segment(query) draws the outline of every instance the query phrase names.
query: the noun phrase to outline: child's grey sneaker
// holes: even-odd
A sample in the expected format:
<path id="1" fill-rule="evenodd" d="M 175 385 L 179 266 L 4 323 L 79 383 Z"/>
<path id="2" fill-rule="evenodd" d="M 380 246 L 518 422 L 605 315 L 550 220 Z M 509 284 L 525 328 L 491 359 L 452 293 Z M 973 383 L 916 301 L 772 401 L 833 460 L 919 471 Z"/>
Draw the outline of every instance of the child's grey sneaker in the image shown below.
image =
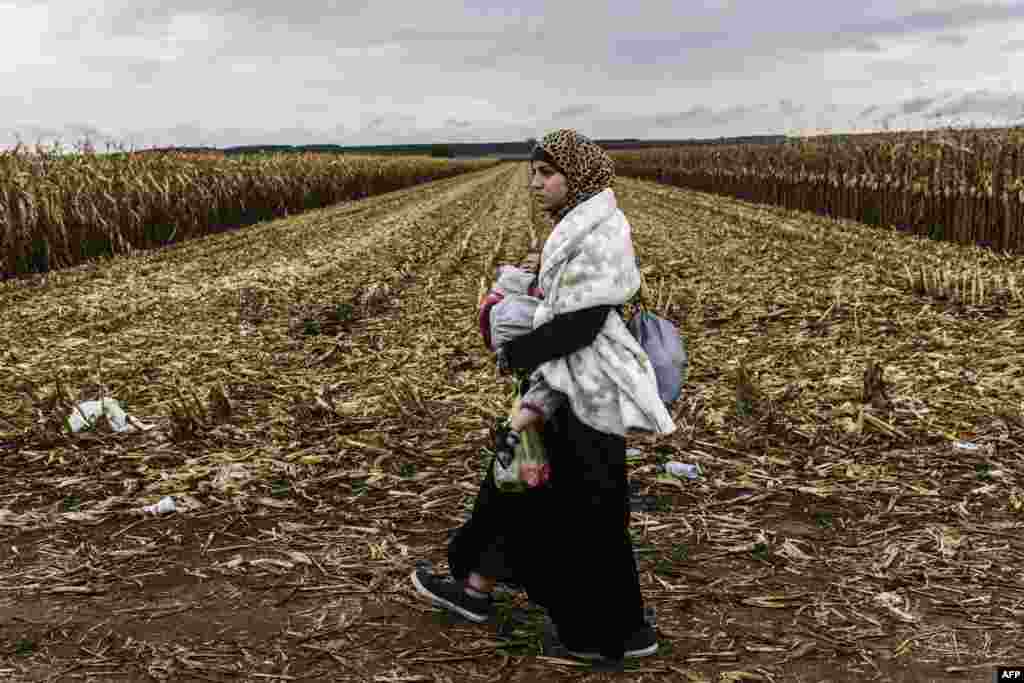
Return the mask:
<path id="1" fill-rule="evenodd" d="M 474 597 L 465 592 L 465 583 L 456 581 L 451 578 L 433 574 L 422 568 L 417 568 L 411 575 L 412 582 L 418 593 L 428 598 L 435 604 L 476 623 L 486 622 L 490 618 L 493 608 L 493 597 Z"/>
<path id="2" fill-rule="evenodd" d="M 643 627 L 632 634 L 625 644 L 624 658 L 638 658 L 655 654 L 658 649 L 658 644 L 655 630 L 649 625 Z M 579 659 L 594 660 L 602 660 L 606 658 L 597 652 L 567 650 L 570 655 Z"/>

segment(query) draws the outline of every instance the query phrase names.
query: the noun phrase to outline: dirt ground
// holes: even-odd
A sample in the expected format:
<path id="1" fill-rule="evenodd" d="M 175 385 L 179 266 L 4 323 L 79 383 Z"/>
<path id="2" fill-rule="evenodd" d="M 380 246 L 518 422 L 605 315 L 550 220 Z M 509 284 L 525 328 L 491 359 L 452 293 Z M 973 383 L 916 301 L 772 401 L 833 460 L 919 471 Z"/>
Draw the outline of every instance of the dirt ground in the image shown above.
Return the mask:
<path id="1" fill-rule="evenodd" d="M 779 315 L 758 322 L 757 311 L 728 315 L 700 271 L 715 255 L 705 230 L 712 223 L 762 255 L 772 225 L 812 219 L 624 178 L 615 187 L 644 263 L 678 292 L 677 307 L 667 309 L 691 344 L 692 372 L 675 417 L 681 429 L 667 438 L 631 437 L 632 528 L 645 599 L 655 611 L 661 651 L 617 668 L 581 663 L 566 657 L 543 614 L 513 588 L 503 587 L 493 623 L 477 625 L 446 615 L 418 597 L 407 577 L 420 560 L 444 570 L 447 538 L 466 518 L 486 462 L 487 426 L 508 408 L 505 389 L 474 326 L 480 285 L 498 263 L 517 261 L 548 233 L 528 206 L 523 165 L 506 165 L 476 173 L 32 281 L 0 289 L 0 336 L 13 341 L 0 355 L 0 409 L 0 612 L 0 680 L 23 681 L 683 681 L 989 681 L 996 665 L 1024 665 L 1024 541 L 1020 509 L 1009 503 L 1024 466 L 1024 426 L 983 411 L 966 416 L 979 451 L 955 452 L 942 424 L 896 427 L 907 439 L 882 431 L 808 433 L 798 420 L 721 415 L 736 394 L 725 368 L 754 329 L 764 338 L 763 357 L 777 353 L 768 341 L 795 336 L 800 321 Z M 33 428 L 58 371 L 74 394 L 100 384 L 152 431 L 55 437 Z M 852 354 L 900 342 L 860 328 L 886 322 L 850 316 L 811 336 L 807 353 Z M 206 391 L 224 385 L 231 407 L 216 419 L 171 422 L 179 385 Z M 388 296 L 336 330 L 325 317 L 311 330 L 308 311 L 355 299 L 380 272 Z M 669 459 L 700 463 L 703 476 L 693 481 L 658 478 L 652 466 Z M 175 495 L 179 511 L 158 518 L 138 512 L 164 495 Z M 802 294 L 786 305 L 816 318 L 829 303 Z M 794 264 L 768 256 L 766 276 L 791 277 Z M 243 291 L 263 297 L 263 312 L 251 317 L 242 308 Z M 1019 395 L 995 385 L 976 400 L 1019 401 Z M 829 376 L 811 377 L 802 391 L 825 395 Z M 926 303 L 904 292 L 898 301 L 914 312 Z M 93 362 L 103 349 L 116 349 L 100 368 Z M 1021 330 L 1019 306 L 1004 318 Z M 1022 354 L 1019 338 L 1006 355 Z"/>

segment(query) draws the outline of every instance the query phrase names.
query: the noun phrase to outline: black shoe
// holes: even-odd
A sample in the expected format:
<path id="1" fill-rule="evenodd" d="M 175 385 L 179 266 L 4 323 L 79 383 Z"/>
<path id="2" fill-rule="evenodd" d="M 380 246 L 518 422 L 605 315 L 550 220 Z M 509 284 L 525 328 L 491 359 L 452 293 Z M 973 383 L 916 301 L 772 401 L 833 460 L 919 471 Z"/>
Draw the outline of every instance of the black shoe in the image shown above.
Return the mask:
<path id="1" fill-rule="evenodd" d="M 624 658 L 635 658 L 653 655 L 657 652 L 658 648 L 657 636 L 653 628 L 648 625 L 643 627 L 632 634 L 625 644 Z M 568 650 L 569 655 L 577 658 L 589 660 L 600 660 L 605 658 L 597 651 L 586 651 L 580 652 Z"/>
<path id="2" fill-rule="evenodd" d="M 476 623 L 486 622 L 490 617 L 492 610 L 493 599 L 489 596 L 485 598 L 471 596 L 465 592 L 466 584 L 449 578 L 445 578 L 422 569 L 416 569 L 411 575 L 412 582 L 418 593 L 428 598 L 437 605 L 442 607 Z"/>

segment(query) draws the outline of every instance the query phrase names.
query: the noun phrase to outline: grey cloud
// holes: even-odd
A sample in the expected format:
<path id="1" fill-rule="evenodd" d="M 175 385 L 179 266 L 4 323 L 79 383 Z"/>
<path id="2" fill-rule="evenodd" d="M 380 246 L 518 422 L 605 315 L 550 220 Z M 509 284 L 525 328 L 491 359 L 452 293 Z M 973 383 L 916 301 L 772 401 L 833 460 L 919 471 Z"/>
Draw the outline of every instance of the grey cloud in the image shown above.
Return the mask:
<path id="1" fill-rule="evenodd" d="M 591 113 L 597 109 L 594 105 L 586 104 L 588 105 L 577 105 L 566 107 L 555 112 L 550 116 L 554 120 L 558 120 L 577 117 L 586 114 Z"/>
<path id="2" fill-rule="evenodd" d="M 370 45 L 395 41 L 410 51 L 409 62 L 436 63 L 455 70 L 499 67 L 503 58 L 534 56 L 551 62 L 571 59 L 576 65 L 599 60 L 619 76 L 656 64 L 677 65 L 693 58 L 692 71 L 728 71 L 742 68 L 744 54 L 770 55 L 799 49 L 828 50 L 843 47 L 873 54 L 881 50 L 876 37 L 923 31 L 951 30 L 980 23 L 1024 17 L 1024 4 L 994 7 L 978 3 L 947 10 L 919 12 L 865 23 L 852 6 L 839 8 L 808 0 L 781 14 L 774 5 L 728 8 L 724 14 L 683 17 L 678 7 L 663 2 L 629 23 L 614 15 L 614 8 L 596 7 L 589 18 L 594 40 L 574 41 L 567 52 L 566 41 L 556 39 L 577 28 L 575 12 L 539 2 L 510 4 L 504 12 L 492 3 L 470 10 L 462 3 L 441 2 L 420 8 L 410 4 L 400 15 L 369 2 L 333 2 L 314 9 L 299 3 L 261 3 L 255 6 L 236 0 L 174 0 L 170 2 L 119 0 L 105 3 L 107 12 L 98 26 L 104 34 L 161 37 L 175 14 L 204 13 L 224 18 L 229 27 L 215 51 L 222 56 L 265 54 L 272 33 L 276 52 L 300 54 L 323 54 L 327 45 Z M 686 31 L 664 32 L 665 20 L 674 15 L 677 20 L 700 27 Z M 723 57 L 699 60 L 702 52 L 723 48 Z M 800 21 L 794 24 L 792 14 L 799 13 Z M 530 16 L 531 7 L 540 14 Z"/>
<path id="3" fill-rule="evenodd" d="M 872 105 L 865 108 L 859 113 L 858 118 L 863 119 L 869 116 L 874 113 L 878 112 L 880 108 L 878 105 Z"/>
<path id="4" fill-rule="evenodd" d="M 171 20 L 180 13 L 208 13 L 222 18 L 226 23 L 222 38 L 200 49 L 220 59 L 266 55 L 270 41 L 274 55 L 329 55 L 332 49 L 396 43 L 408 52 L 400 61 L 408 65 L 435 64 L 449 74 L 504 68 L 523 69 L 527 60 L 545 63 L 555 79 L 560 66 L 596 65 L 603 73 L 625 82 L 655 64 L 683 77 L 709 80 L 726 73 L 741 73 L 746 69 L 745 55 L 759 54 L 781 59 L 778 46 L 806 42 L 806 35 L 772 37 L 772 29 L 751 34 L 739 24 L 727 30 L 697 30 L 667 33 L 658 29 L 656 7 L 643 20 L 652 30 L 636 28 L 638 21 L 620 31 L 613 17 L 599 10 L 594 15 L 595 40 L 573 42 L 567 51 L 566 41 L 551 39 L 576 29 L 574 14 L 534 3 L 543 13 L 543 20 L 514 15 L 522 10 L 519 4 L 503 17 L 498 11 L 476 16 L 450 3 L 404 11 L 397 23 L 394 14 L 363 2 L 312 11 L 299 3 L 275 3 L 254 7 L 229 0 L 173 0 L 169 3 L 144 0 L 140 3 L 121 1 L 106 4 L 111 13 L 97 27 L 101 33 L 116 36 L 142 36 L 156 40 L 166 39 Z M 848 41 L 862 50 L 876 50 L 878 45 L 854 35 Z M 765 28 L 777 28 L 782 20 L 769 13 Z M 717 47 L 727 49 L 722 55 L 710 58 Z M 812 26 L 806 34 L 821 36 Z M 347 68 L 353 61 L 338 62 Z M 752 25 L 763 17 L 751 18 Z"/>
<path id="5" fill-rule="evenodd" d="M 273 44 L 272 54 L 303 56 L 328 54 L 332 47 L 362 47 L 386 41 L 390 26 L 382 20 L 374 30 L 366 31 L 361 15 L 370 7 L 369 1 L 328 2 L 311 9 L 298 3 L 260 3 L 255 5 L 233 0 L 173 0 L 167 3 L 156 0 L 108 0 L 99 14 L 83 12 L 77 4 L 51 15 L 51 27 L 44 39 L 44 48 L 66 53 L 93 38 L 94 33 L 107 38 L 144 38 L 155 43 L 168 40 L 174 18 L 187 15 L 215 17 L 224 28 L 209 44 L 190 46 L 198 58 L 223 57 L 261 57 L 268 54 L 268 45 Z M 352 21 L 358 16 L 361 22 Z"/>
<path id="6" fill-rule="evenodd" d="M 795 105 L 790 99 L 781 99 L 779 102 L 779 111 L 783 114 L 788 116 L 798 114 L 804 111 L 806 107 L 802 105 Z"/>
<path id="7" fill-rule="evenodd" d="M 74 111 L 67 98 L 83 96 L 80 118 L 104 124 L 139 106 L 139 119 L 159 120 L 166 110 L 181 106 L 180 118 L 201 115 L 187 97 L 188 91 L 224 96 L 217 115 L 272 128 L 276 115 L 294 136 L 350 137 L 355 141 L 417 138 L 429 142 L 434 135 L 460 139 L 508 138 L 526 126 L 525 137 L 569 122 L 602 137 L 639 137 L 649 129 L 659 135 L 740 134 L 751 126 L 765 132 L 809 124 L 834 125 L 840 118 L 826 111 L 830 101 L 850 101 L 848 118 L 909 117 L 968 105 L 948 97 L 915 104 L 911 96 L 935 94 L 932 85 L 913 86 L 915 79 L 935 83 L 961 77 L 935 44 L 953 45 L 971 25 L 1024 18 L 1024 3 L 989 8 L 980 0 L 960 7 L 916 12 L 906 0 L 877 4 L 870 11 L 857 4 L 794 0 L 783 11 L 769 3 L 682 4 L 665 0 L 645 4 L 642 12 L 604 2 L 587 8 L 584 40 L 578 6 L 533 0 L 501 5 L 483 0 L 410 4 L 398 12 L 379 3 L 260 3 L 255 7 L 240 0 L 108 0 L 85 7 L 68 0 L 47 0 L 56 24 L 85 25 L 79 43 L 45 45 L 42 54 L 58 55 L 59 65 L 29 64 L 12 79 L 15 89 L 31 90 L 33 101 L 10 110 L 12 118 L 39 111 L 37 123 L 55 123 L 52 112 Z M 209 14 L 223 30 L 207 42 L 170 34 L 178 14 Z M 62 75 L 83 62 L 101 86 L 110 73 L 117 88 L 88 100 L 93 83 L 59 83 Z M 841 48 L 872 55 L 831 72 L 817 71 L 816 54 Z M 882 50 L 892 36 L 928 33 L 916 55 L 894 60 Z M 477 121 L 479 108 L 459 107 L 460 97 L 492 102 L 515 125 Z M 97 33 L 142 40 L 123 43 L 113 40 L 100 54 L 130 50 L 134 60 L 87 56 Z M 227 131 L 172 127 L 158 132 L 165 136 L 228 135 Z M 418 128 L 416 119 L 388 112 L 413 112 L 440 122 L 436 128 Z M 134 102 L 126 85 L 160 84 Z M 170 63 L 145 58 L 184 49 L 185 55 Z M 231 72 L 232 61 L 248 58 L 254 69 Z M 230 133 L 262 140 L 273 134 L 263 130 Z M 268 90 L 276 94 L 266 108 L 251 109 Z M 335 107 L 346 126 L 335 130 L 328 109 Z M 1024 49 L 1024 40 L 1010 40 L 1001 47 L 1008 52 Z M 632 102 L 623 114 L 606 113 L 618 102 Z M 724 103 L 754 100 L 770 104 L 729 107 Z M 303 127 L 305 121 L 329 124 L 325 132 Z M 989 99 L 970 104 L 998 109 Z M 81 21 L 88 11 L 103 19 Z M 398 49 L 360 50 L 394 44 Z M 1002 74 L 985 72 L 995 82 Z M 43 78 L 28 78 L 32 68 Z"/>
<path id="8" fill-rule="evenodd" d="M 79 59 L 80 63 L 87 67 L 91 72 L 108 73 L 113 74 L 117 78 L 128 76 L 129 85 L 147 85 L 152 84 L 156 77 L 167 66 L 162 62 L 156 59 L 97 56 L 86 56 Z"/>
<path id="9" fill-rule="evenodd" d="M 853 35 L 841 33 L 833 34 L 834 44 L 841 45 L 859 53 L 874 54 L 883 52 L 881 45 L 875 40 Z"/>
<path id="10" fill-rule="evenodd" d="M 470 29 L 454 31 L 447 29 L 434 30 L 421 28 L 403 28 L 390 33 L 387 40 L 402 43 L 454 43 L 477 42 L 490 42 L 501 39 L 507 32 L 503 29 L 482 30 Z"/>
<path id="11" fill-rule="evenodd" d="M 740 120 L 759 109 L 765 108 L 765 105 L 759 106 L 738 105 L 715 111 L 703 105 L 697 105 L 687 110 L 677 113 L 659 114 L 646 119 L 655 126 L 664 128 L 677 126 L 690 127 L 697 125 L 721 125 Z"/>
<path id="12" fill-rule="evenodd" d="M 344 78 L 338 78 L 334 79 L 312 79 L 303 81 L 303 87 L 306 92 L 316 92 L 325 96 L 344 95 L 351 92 L 351 86 L 346 84 Z"/>
<path id="13" fill-rule="evenodd" d="M 209 145 L 207 140 L 209 133 L 197 122 L 189 122 L 185 123 L 180 123 L 162 132 L 176 140 L 186 141 L 190 140 L 195 142 L 182 142 L 177 144 L 194 145 Z"/>
<path id="14" fill-rule="evenodd" d="M 920 113 L 927 109 L 937 98 L 931 97 L 917 97 L 903 102 L 900 106 L 900 112 L 903 114 L 915 114 Z"/>
<path id="15" fill-rule="evenodd" d="M 280 139 L 289 141 L 294 140 L 294 143 L 288 142 L 281 144 L 314 144 L 324 138 L 324 132 L 310 129 L 305 127 L 292 127 L 288 128 L 283 128 L 274 132 Z"/>
<path id="16" fill-rule="evenodd" d="M 215 147 L 254 144 L 273 144 L 266 139 L 266 132 L 261 136 L 260 132 L 236 128 L 229 128 L 207 131 L 198 131 L 191 136 L 186 132 L 190 126 L 177 126 L 170 129 L 158 130 L 146 130 L 138 133 L 149 138 L 154 138 L 167 141 L 161 144 L 185 146 L 195 146 L 206 145 Z"/>
<path id="17" fill-rule="evenodd" d="M 624 113 L 601 114 L 589 120 L 587 125 L 581 125 L 576 128 L 593 138 L 697 138 L 751 134 L 753 127 L 759 133 L 785 132 L 787 125 L 774 102 L 754 105 L 740 105 L 719 109 L 698 105 L 682 112 L 666 112 L 653 115 L 635 115 Z"/>
<path id="18" fill-rule="evenodd" d="M 158 0 L 118 0 L 114 2 L 106 2 L 103 15 L 96 25 L 101 31 L 111 36 L 124 35 L 137 35 L 141 31 L 165 28 L 175 16 L 187 14 L 204 14 L 225 17 L 252 27 L 257 26 L 276 28 L 286 26 L 291 30 L 336 23 L 348 22 L 364 13 L 370 5 L 369 0 L 326 0 L 311 11 L 301 11 L 299 4 L 272 2 L 242 2 L 238 0 L 175 0 L 169 3 Z"/>
<path id="19" fill-rule="evenodd" d="M 741 51 L 746 44 L 744 35 L 732 33 L 666 33 L 634 30 L 621 32 L 611 25 L 604 31 L 597 22 L 597 39 L 573 42 L 568 50 L 565 41 L 550 39 L 578 29 L 571 20 L 560 26 L 556 17 L 549 22 L 546 14 L 544 29 L 521 22 L 509 22 L 497 29 L 484 30 L 468 21 L 465 29 L 456 31 L 449 28 L 430 29 L 429 25 L 388 31 L 386 40 L 397 42 L 409 51 L 405 63 L 418 64 L 428 59 L 433 63 L 442 63 L 450 73 L 482 69 L 494 69 L 504 66 L 511 70 L 519 67 L 523 60 L 541 61 L 545 64 L 549 77 L 557 77 L 557 67 L 564 66 L 598 65 L 602 72 L 612 78 L 626 78 L 653 64 L 671 67 L 684 63 L 693 51 L 729 46 Z M 728 68 L 743 63 L 740 57 L 727 61 L 720 57 L 697 67 L 697 58 L 689 68 L 707 73 L 709 64 Z"/>
<path id="20" fill-rule="evenodd" d="M 486 53 L 475 55 L 466 55 L 463 61 L 464 65 L 476 68 L 487 70 L 496 68 L 501 58 L 508 56 L 497 51 L 492 51 Z"/>
<path id="21" fill-rule="evenodd" d="M 457 31 L 446 29 L 434 30 L 423 28 L 406 28 L 390 33 L 379 42 L 391 42 L 400 44 L 411 52 L 408 62 L 419 63 L 428 51 L 432 59 L 447 59 L 455 68 L 494 69 L 504 60 L 522 56 L 558 53 L 558 44 L 546 43 L 548 33 L 517 24 L 482 30 L 473 28 Z"/>
<path id="22" fill-rule="evenodd" d="M 129 36 L 142 31 L 149 32 L 154 28 L 163 28 L 172 20 L 175 13 L 171 7 L 162 4 L 148 7 L 144 2 L 138 5 L 125 7 L 114 13 L 105 15 L 95 26 L 99 31 L 109 36 Z"/>
<path id="23" fill-rule="evenodd" d="M 778 14 L 774 6 L 766 4 L 745 10 L 747 25 L 758 28 L 756 32 L 740 31 L 729 47 L 749 53 L 762 54 L 769 50 L 784 52 L 788 50 L 826 52 L 841 49 L 849 49 L 864 53 L 884 53 L 880 39 L 942 31 L 951 32 L 983 24 L 1006 22 L 1024 19 L 1024 3 L 994 6 L 980 3 L 965 4 L 951 9 L 904 12 L 887 18 L 865 21 L 862 16 L 853 14 L 853 3 L 847 8 L 825 3 L 808 2 L 784 14 Z M 789 17 L 794 12 L 800 12 L 799 29 L 793 30 Z"/>
<path id="24" fill-rule="evenodd" d="M 152 147 L 171 146 L 201 146 L 224 147 L 261 144 L 311 144 L 335 142 L 343 136 L 343 129 L 337 127 L 330 131 L 320 131 L 302 127 L 291 127 L 273 131 L 233 128 L 206 129 L 193 122 L 186 122 L 168 128 L 139 130 L 131 132 L 130 139 L 143 142 L 140 146 Z"/>
<path id="25" fill-rule="evenodd" d="M 501 59 L 531 51 L 529 46 L 543 38 L 543 34 L 522 31 L 514 27 L 500 27 L 478 29 L 468 25 L 464 30 L 453 30 L 447 26 L 436 29 L 419 27 L 403 28 L 386 32 L 371 42 L 384 42 L 401 44 L 414 53 L 413 60 L 420 60 L 427 49 L 436 58 L 445 55 L 468 66 L 476 68 L 494 68 Z"/>
<path id="26" fill-rule="evenodd" d="M 401 136 L 407 136 L 414 127 L 416 123 L 416 116 L 397 114 L 384 114 L 386 115 L 373 116 L 367 123 L 363 125 L 362 130 L 369 133 L 383 133 Z"/>
<path id="27" fill-rule="evenodd" d="M 926 78 L 936 74 L 942 70 L 944 66 L 942 63 L 934 61 L 902 59 L 877 59 L 864 66 L 864 73 L 874 80 L 880 80 L 886 82 L 902 81 L 906 83 L 921 83 Z"/>
<path id="28" fill-rule="evenodd" d="M 649 65 L 669 60 L 678 59 L 689 51 L 697 49 L 704 49 L 727 45 L 730 41 L 730 34 L 726 32 L 694 32 L 665 37 L 652 36 L 631 38 L 621 38 L 613 40 L 610 45 L 611 57 L 626 60 L 635 65 Z"/>
<path id="29" fill-rule="evenodd" d="M 164 64 L 158 60 L 137 60 L 125 66 L 126 71 L 131 75 L 136 83 L 140 85 L 147 85 L 152 83 L 156 77 L 164 68 Z"/>
<path id="30" fill-rule="evenodd" d="M 699 105 L 682 112 L 670 114 L 662 114 L 654 116 L 653 120 L 656 125 L 660 127 L 670 127 L 679 124 L 687 124 L 701 118 L 709 118 L 713 113 L 707 106 Z"/>
<path id="31" fill-rule="evenodd" d="M 987 91 L 980 91 L 972 93 L 965 94 L 944 105 L 937 107 L 925 115 L 931 119 L 969 115 L 986 115 L 1005 120 L 1016 120 L 1024 114 L 1024 94 L 1014 93 L 994 93 Z"/>
<path id="32" fill-rule="evenodd" d="M 874 119 L 886 127 L 890 126 L 893 122 L 904 117 L 906 124 L 920 126 L 920 122 L 929 121 L 931 125 L 946 125 L 955 121 L 968 125 L 982 121 L 990 121 L 994 123 L 1018 121 L 1024 116 L 1024 94 L 1018 93 L 994 92 L 987 90 L 980 90 L 971 93 L 954 95 L 948 91 L 938 97 L 917 97 L 906 101 Z M 863 110 L 860 119 L 869 114 L 878 114 L 884 110 L 877 105 Z"/>
<path id="33" fill-rule="evenodd" d="M 83 123 L 72 123 L 65 127 L 68 132 L 77 138 L 88 138 L 94 141 L 98 138 L 107 138 L 111 137 L 101 129 L 91 124 Z"/>
<path id="34" fill-rule="evenodd" d="M 331 111 L 333 105 L 329 98 L 315 98 L 315 93 L 309 93 L 310 99 L 304 99 L 296 100 L 293 104 L 295 111 L 305 114 L 321 114 Z"/>
<path id="35" fill-rule="evenodd" d="M 948 34 L 935 37 L 935 44 L 957 47 L 964 46 L 968 41 L 967 37 L 957 34 Z"/>
<path id="36" fill-rule="evenodd" d="M 973 3 L 945 10 L 929 10 L 914 12 L 905 16 L 871 22 L 858 23 L 843 29 L 854 34 L 888 36 L 964 28 L 986 23 L 992 23 L 1024 18 L 1024 4 L 997 5 Z"/>
<path id="37" fill-rule="evenodd" d="M 724 124 L 736 121 L 746 117 L 761 107 L 738 105 L 726 109 L 714 114 L 709 121 L 714 124 Z"/>
<path id="38" fill-rule="evenodd" d="M 328 102 L 306 102 L 304 103 L 296 103 L 294 107 L 296 111 L 306 113 L 322 113 L 330 110 L 331 106 Z"/>

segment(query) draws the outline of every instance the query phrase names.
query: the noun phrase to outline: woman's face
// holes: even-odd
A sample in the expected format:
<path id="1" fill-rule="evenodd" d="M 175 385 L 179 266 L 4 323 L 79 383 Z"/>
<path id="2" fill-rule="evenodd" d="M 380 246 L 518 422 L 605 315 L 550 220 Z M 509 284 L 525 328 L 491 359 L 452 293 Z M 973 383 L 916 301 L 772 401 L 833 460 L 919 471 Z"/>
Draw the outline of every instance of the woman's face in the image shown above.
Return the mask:
<path id="1" fill-rule="evenodd" d="M 557 211 L 566 201 L 568 190 L 566 177 L 545 161 L 533 162 L 533 173 L 531 177 L 530 190 L 540 199 L 543 209 L 550 211 Z"/>

